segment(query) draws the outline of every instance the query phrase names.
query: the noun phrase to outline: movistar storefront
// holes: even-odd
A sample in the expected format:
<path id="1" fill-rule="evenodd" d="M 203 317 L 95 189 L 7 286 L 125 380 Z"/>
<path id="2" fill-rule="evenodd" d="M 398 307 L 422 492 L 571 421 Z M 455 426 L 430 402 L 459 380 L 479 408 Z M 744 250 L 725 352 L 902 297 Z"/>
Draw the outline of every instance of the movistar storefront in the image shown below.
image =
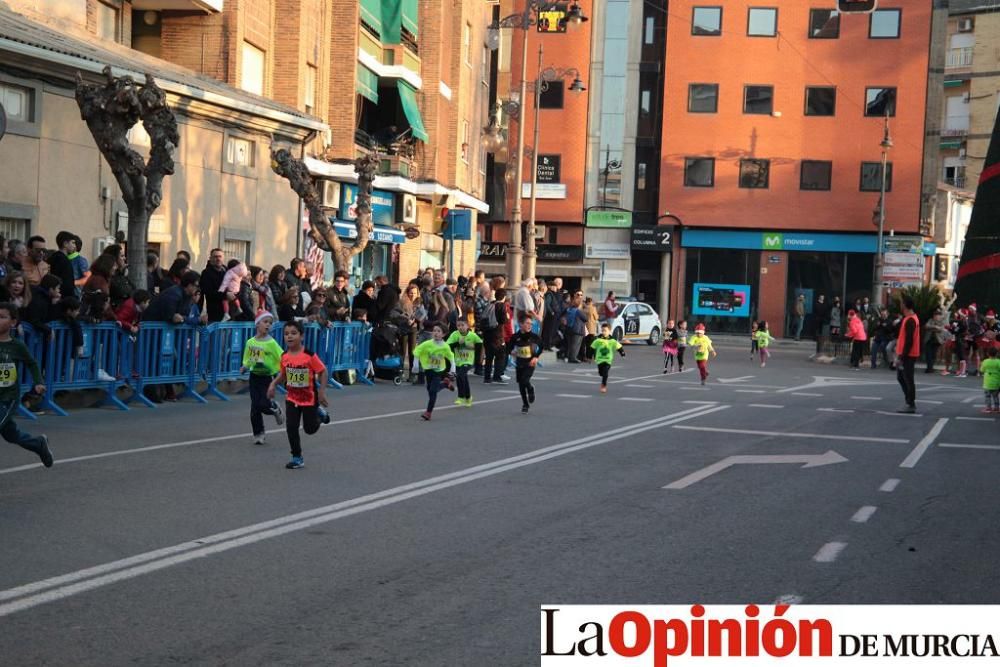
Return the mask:
<path id="1" fill-rule="evenodd" d="M 799 294 L 805 295 L 806 321 L 803 335 L 812 335 L 822 326 L 834 297 L 839 297 L 842 304 L 853 304 L 855 300 L 871 294 L 877 238 L 875 234 L 709 230 L 685 228 L 681 235 L 684 275 L 682 300 L 684 317 L 689 320 L 704 321 L 711 331 L 748 332 L 751 321 L 766 320 L 773 335 L 784 336 L 793 313 L 793 305 Z M 819 303 L 821 294 L 826 305 Z"/>

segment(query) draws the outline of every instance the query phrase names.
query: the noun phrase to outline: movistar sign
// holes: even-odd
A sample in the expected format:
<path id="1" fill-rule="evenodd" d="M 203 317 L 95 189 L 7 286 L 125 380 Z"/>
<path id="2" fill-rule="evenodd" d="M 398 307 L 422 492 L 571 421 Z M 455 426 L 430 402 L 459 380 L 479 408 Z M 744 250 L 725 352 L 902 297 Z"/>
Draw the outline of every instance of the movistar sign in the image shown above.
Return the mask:
<path id="1" fill-rule="evenodd" d="M 763 233 L 762 248 L 766 250 L 779 250 L 783 249 L 783 234 L 779 233 L 768 233 Z"/>
<path id="2" fill-rule="evenodd" d="M 681 246 L 695 248 L 723 248 L 774 251 L 854 252 L 859 253 L 876 253 L 877 237 L 873 234 L 819 233 L 799 232 L 781 232 L 739 231 L 685 228 L 681 236 Z"/>

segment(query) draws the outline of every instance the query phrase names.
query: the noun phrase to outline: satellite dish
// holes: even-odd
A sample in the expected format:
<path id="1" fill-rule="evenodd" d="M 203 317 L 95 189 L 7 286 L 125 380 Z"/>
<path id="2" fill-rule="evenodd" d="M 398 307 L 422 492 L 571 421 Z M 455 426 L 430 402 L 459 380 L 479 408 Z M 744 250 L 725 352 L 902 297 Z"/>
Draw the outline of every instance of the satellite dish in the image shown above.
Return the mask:
<path id="1" fill-rule="evenodd" d="M 2 139 L 5 134 L 7 123 L 7 119 L 4 107 L 0 102 L 0 139 Z"/>

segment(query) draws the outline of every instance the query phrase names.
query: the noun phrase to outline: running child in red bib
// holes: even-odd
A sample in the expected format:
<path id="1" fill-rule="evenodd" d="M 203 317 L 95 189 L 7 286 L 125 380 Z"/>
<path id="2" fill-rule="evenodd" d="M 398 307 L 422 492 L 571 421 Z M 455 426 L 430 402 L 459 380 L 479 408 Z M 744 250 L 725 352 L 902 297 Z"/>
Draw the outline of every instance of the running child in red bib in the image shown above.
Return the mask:
<path id="1" fill-rule="evenodd" d="M 284 384 L 287 390 L 286 403 L 286 431 L 291 450 L 291 459 L 285 467 L 289 469 L 299 469 L 304 467 L 299 431 L 300 421 L 307 435 L 311 435 L 317 432 L 322 421 L 319 406 L 329 406 L 325 391 L 328 374 L 325 366 L 318 356 L 303 347 L 302 342 L 304 330 L 300 322 L 294 320 L 284 323 L 284 339 L 287 351 L 281 357 L 279 375 L 271 382 L 266 397 L 273 399 L 278 385 Z"/>

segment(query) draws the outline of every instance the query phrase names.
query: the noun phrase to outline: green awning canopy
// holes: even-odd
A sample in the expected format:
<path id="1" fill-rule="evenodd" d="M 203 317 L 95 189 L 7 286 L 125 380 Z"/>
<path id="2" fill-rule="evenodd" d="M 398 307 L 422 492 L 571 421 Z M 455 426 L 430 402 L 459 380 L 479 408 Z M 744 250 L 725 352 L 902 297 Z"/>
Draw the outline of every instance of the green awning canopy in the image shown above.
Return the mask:
<path id="1" fill-rule="evenodd" d="M 361 20 L 372 28 L 381 35 L 383 29 L 382 22 L 382 0 L 360 0 Z"/>
<path id="2" fill-rule="evenodd" d="M 402 0 L 402 12 L 401 14 L 402 26 L 416 38 L 418 35 L 418 14 L 419 0 Z"/>
<path id="3" fill-rule="evenodd" d="M 380 33 L 382 44 L 399 44 L 401 41 L 401 26 L 402 0 L 381 0 L 382 31 Z"/>
<path id="4" fill-rule="evenodd" d="M 413 136 L 425 142 L 429 142 L 429 137 L 423 124 L 416 97 L 416 90 L 404 81 L 400 80 L 397 81 L 400 98 L 404 113 L 411 127 Z"/>
<path id="5" fill-rule="evenodd" d="M 364 97 L 377 104 L 379 100 L 378 89 L 378 77 L 373 71 L 358 62 L 357 68 L 356 91 Z"/>
<path id="6" fill-rule="evenodd" d="M 965 83 L 961 80 L 945 80 L 943 83 L 944 88 L 948 88 L 961 87 Z"/>
<path id="7" fill-rule="evenodd" d="M 942 149 L 956 149 L 961 148 L 963 142 L 956 140 L 942 140 L 939 147 Z"/>

